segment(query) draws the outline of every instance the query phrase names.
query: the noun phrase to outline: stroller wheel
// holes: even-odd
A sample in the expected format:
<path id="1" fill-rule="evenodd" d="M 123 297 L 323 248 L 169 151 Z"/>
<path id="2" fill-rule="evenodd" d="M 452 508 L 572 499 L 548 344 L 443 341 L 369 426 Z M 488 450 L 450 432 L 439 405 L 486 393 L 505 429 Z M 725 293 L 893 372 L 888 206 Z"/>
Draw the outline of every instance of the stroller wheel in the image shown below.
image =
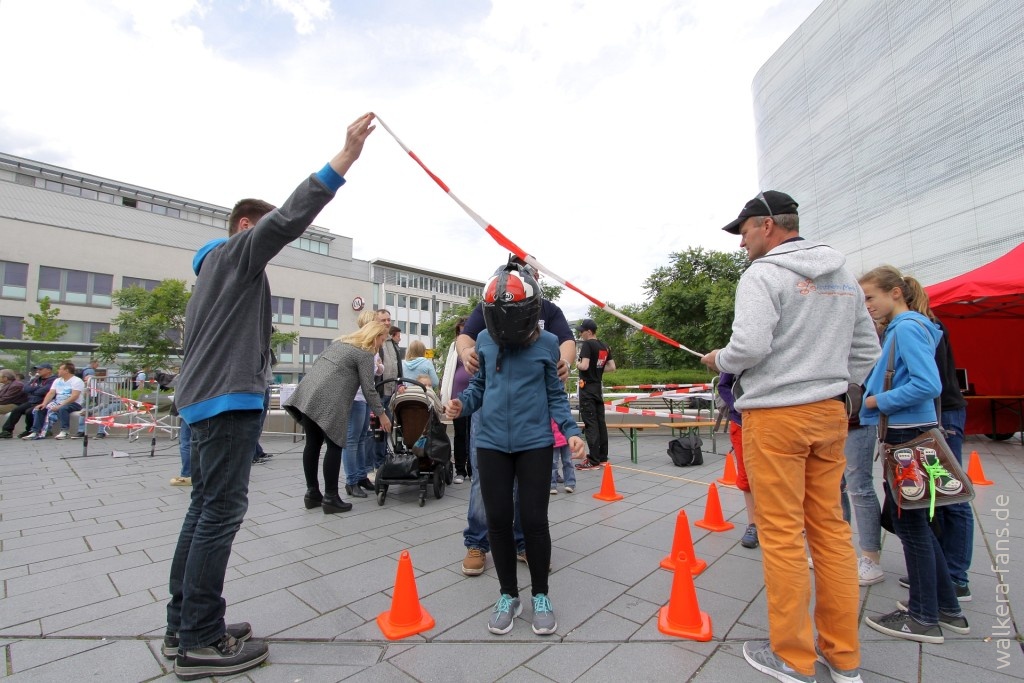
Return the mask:
<path id="1" fill-rule="evenodd" d="M 382 490 L 377 493 L 377 501 L 379 506 L 383 506 L 385 501 L 386 495 L 386 491 Z"/>
<path id="2" fill-rule="evenodd" d="M 447 472 L 447 467 L 439 466 L 435 468 L 433 478 L 433 490 L 435 498 L 440 499 L 444 496 L 446 486 Z"/>
<path id="3" fill-rule="evenodd" d="M 446 485 L 450 485 L 453 483 L 454 475 L 454 466 L 450 461 L 445 467 L 445 474 L 444 479 Z"/>
<path id="4" fill-rule="evenodd" d="M 418 501 L 418 506 L 420 507 L 424 507 L 425 503 L 425 499 L 424 498 L 420 498 Z"/>

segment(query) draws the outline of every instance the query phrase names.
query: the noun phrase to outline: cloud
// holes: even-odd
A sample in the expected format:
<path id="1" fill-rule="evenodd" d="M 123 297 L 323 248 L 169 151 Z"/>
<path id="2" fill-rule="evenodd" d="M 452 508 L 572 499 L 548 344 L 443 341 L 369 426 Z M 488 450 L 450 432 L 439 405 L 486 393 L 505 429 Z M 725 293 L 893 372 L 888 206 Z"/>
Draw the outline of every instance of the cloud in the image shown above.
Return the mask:
<path id="1" fill-rule="evenodd" d="M 750 0 L 637 0 L 627 3 L 508 0 L 421 3 L 411 0 L 332 4 L 324 0 L 249 0 L 240 4 L 205 1 L 58 0 L 0 4 L 0 37 L 10 58 L 1 69 L 0 140 L 8 152 L 227 206 L 242 196 L 260 196 L 279 203 L 303 176 L 318 168 L 341 146 L 346 125 L 363 111 L 376 111 L 469 206 L 554 270 L 598 298 L 624 304 L 643 300 L 642 281 L 673 252 L 696 246 L 732 251 L 737 241 L 719 230 L 757 190 L 750 85 L 754 73 L 816 4 L 816 0 L 767 3 Z M 483 279 L 506 255 L 378 128 L 338 198 L 321 215 L 316 224 L 354 238 L 356 258 L 382 257 Z M 560 301 L 570 315 L 583 315 L 589 302 L 569 292 Z"/>

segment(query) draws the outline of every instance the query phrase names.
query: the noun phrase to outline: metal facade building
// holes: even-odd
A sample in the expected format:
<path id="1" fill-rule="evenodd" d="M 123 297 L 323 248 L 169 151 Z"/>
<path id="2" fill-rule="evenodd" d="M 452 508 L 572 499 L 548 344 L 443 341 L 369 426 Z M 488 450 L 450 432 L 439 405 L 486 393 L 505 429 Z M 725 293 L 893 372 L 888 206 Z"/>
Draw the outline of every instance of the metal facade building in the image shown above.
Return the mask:
<path id="1" fill-rule="evenodd" d="M 825 0 L 760 70 L 752 83 L 761 188 L 788 191 L 800 204 L 802 235 L 831 244 L 845 253 L 855 274 L 889 262 L 930 285 L 994 260 L 1024 240 L 1024 3 L 1008 0 Z"/>

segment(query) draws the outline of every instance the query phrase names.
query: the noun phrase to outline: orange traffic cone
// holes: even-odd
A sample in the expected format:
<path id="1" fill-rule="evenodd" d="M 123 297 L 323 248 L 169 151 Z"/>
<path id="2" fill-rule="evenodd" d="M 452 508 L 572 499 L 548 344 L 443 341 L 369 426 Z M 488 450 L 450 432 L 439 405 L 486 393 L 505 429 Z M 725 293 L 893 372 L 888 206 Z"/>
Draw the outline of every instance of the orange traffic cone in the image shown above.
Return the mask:
<path id="1" fill-rule="evenodd" d="M 434 627 L 435 621 L 429 613 L 420 605 L 409 550 L 403 550 L 399 559 L 391 609 L 378 615 L 376 622 L 387 639 L 395 640 L 414 635 Z"/>
<path id="2" fill-rule="evenodd" d="M 684 510 L 680 510 L 677 516 L 677 520 L 672 548 L 670 554 L 659 563 L 661 567 L 673 571 L 677 568 L 676 558 L 683 554 L 690 559 L 689 569 L 692 576 L 700 574 L 707 566 L 707 562 L 696 557 L 692 542 L 687 515 Z"/>
<path id="3" fill-rule="evenodd" d="M 724 485 L 732 486 L 736 486 L 737 480 L 737 472 L 732 452 L 727 453 L 725 462 L 723 476 L 717 479 L 717 482 Z"/>
<path id="4" fill-rule="evenodd" d="M 694 524 L 707 530 L 720 532 L 734 528 L 733 524 L 724 520 L 716 484 L 710 483 L 704 518 Z"/>
<path id="5" fill-rule="evenodd" d="M 612 471 L 612 467 L 610 463 L 604 466 L 604 470 L 600 492 L 593 495 L 594 499 L 611 502 L 622 500 L 623 496 L 617 493 L 615 487 Z"/>
<path id="6" fill-rule="evenodd" d="M 995 483 L 986 478 L 983 469 L 980 459 L 977 451 L 971 451 L 967 475 L 973 484 L 983 486 L 992 485 Z"/>
<path id="7" fill-rule="evenodd" d="M 674 574 L 669 604 L 659 609 L 658 628 L 664 634 L 700 641 L 709 641 L 712 637 L 712 626 L 710 616 L 705 612 L 700 611 L 692 576 L 685 568 L 691 560 L 685 552 L 680 552 L 676 559 L 677 568 Z"/>

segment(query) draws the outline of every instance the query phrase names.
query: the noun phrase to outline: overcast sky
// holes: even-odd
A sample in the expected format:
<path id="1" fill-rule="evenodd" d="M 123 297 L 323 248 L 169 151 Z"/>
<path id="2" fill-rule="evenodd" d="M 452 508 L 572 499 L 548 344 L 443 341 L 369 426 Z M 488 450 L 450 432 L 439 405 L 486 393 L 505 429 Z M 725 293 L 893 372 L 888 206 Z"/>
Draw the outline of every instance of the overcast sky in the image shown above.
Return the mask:
<path id="1" fill-rule="evenodd" d="M 251 195 L 279 204 L 305 175 L 320 168 L 343 143 L 345 126 L 365 111 L 375 111 L 464 202 L 551 269 L 597 298 L 618 306 L 644 301 L 643 280 L 673 252 L 695 246 L 732 251 L 739 241 L 720 230 L 758 190 L 750 86 L 756 71 L 813 10 L 819 0 L 288 0 L 0 0 L 0 41 L 6 54 L 0 69 L 0 151 L 224 206 Z M 507 256 L 378 126 L 343 189 L 315 224 L 353 239 L 357 259 L 385 258 L 484 280 Z M 570 319 L 584 314 L 589 302 L 568 291 L 560 301 Z"/>

